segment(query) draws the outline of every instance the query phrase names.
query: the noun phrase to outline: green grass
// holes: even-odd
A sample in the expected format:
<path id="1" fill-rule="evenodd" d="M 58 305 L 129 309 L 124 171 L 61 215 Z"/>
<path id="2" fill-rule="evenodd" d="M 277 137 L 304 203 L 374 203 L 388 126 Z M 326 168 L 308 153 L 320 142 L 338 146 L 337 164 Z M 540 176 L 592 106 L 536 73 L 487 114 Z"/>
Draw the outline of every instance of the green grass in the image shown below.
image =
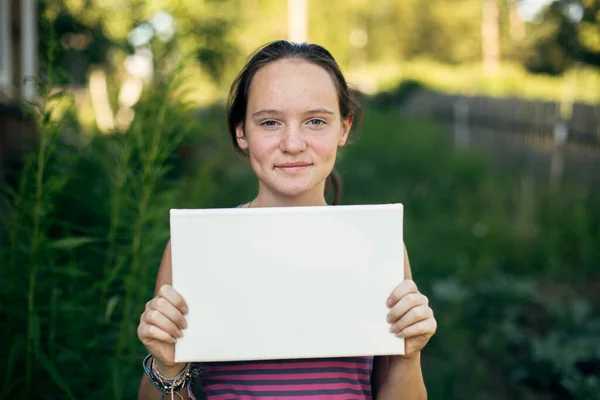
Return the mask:
<path id="1" fill-rule="evenodd" d="M 584 67 L 579 71 L 573 70 L 569 71 L 563 76 L 553 76 L 534 74 L 529 73 L 520 65 L 509 63 L 502 64 L 496 74 L 489 76 L 485 75 L 480 64 L 465 64 L 454 66 L 428 60 L 412 60 L 402 64 L 372 65 L 360 70 L 351 71 L 347 74 L 350 81 L 356 84 L 360 88 L 374 87 L 379 91 L 390 91 L 403 81 L 414 80 L 429 88 L 446 93 L 469 95 L 486 95 L 494 97 L 518 97 L 535 100 L 554 101 L 573 101 L 591 104 L 596 104 L 600 102 L 600 70 L 589 67 Z"/>

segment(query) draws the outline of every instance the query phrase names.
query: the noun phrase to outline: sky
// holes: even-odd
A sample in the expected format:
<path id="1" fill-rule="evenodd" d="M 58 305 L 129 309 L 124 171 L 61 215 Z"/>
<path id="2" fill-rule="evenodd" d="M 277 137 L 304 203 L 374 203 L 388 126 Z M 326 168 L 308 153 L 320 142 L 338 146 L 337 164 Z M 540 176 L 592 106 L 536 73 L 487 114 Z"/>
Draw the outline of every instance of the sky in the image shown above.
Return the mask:
<path id="1" fill-rule="evenodd" d="M 555 0 L 520 0 L 519 12 L 523 18 L 527 21 L 533 21 L 537 13 L 544 7 L 549 4 Z"/>

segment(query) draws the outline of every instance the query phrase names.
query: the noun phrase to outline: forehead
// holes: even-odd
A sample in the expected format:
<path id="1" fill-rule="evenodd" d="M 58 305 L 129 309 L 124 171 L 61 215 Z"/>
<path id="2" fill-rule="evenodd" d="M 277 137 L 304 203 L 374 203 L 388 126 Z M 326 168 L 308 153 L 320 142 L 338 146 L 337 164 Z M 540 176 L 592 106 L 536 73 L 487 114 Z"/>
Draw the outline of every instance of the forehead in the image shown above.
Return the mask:
<path id="1" fill-rule="evenodd" d="M 265 108 L 286 111 L 301 111 L 308 108 L 328 108 L 334 111 L 338 111 L 338 97 L 336 88 L 330 75 L 324 68 L 303 60 L 285 59 L 270 63 L 259 69 L 252 80 L 249 90 L 248 103 L 248 111 Z"/>

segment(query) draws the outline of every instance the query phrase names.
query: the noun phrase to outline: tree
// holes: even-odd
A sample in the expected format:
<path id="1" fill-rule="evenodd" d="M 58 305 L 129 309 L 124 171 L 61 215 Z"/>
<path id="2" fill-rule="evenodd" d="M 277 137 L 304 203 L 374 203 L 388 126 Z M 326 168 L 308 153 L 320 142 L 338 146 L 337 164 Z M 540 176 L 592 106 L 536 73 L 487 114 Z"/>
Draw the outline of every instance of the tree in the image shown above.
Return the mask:
<path id="1" fill-rule="evenodd" d="M 556 14 L 559 25 L 557 37 L 557 42 L 569 57 L 576 61 L 589 65 L 600 67 L 600 0 L 558 0 L 552 5 L 551 10 Z"/>
<path id="2" fill-rule="evenodd" d="M 191 0 L 159 0 L 151 2 L 142 2 L 135 0 L 93 0 L 85 2 L 74 0 L 45 0 L 42 9 L 43 16 L 51 21 L 65 49 L 63 66 L 69 73 L 71 80 L 80 83 L 85 80 L 89 67 L 93 64 L 101 64 L 109 66 L 133 51 L 134 46 L 131 42 L 131 35 L 136 28 L 143 27 L 151 37 L 161 36 L 151 21 L 158 13 L 169 14 L 174 19 L 174 31 L 170 46 L 178 54 L 195 53 L 198 61 L 209 75 L 216 80 L 220 78 L 228 61 L 237 54 L 230 33 L 241 17 L 237 0 L 218 1 L 214 0 L 197 1 Z M 123 54 L 115 58 L 115 50 Z M 42 37 L 41 51 L 44 47 Z"/>
<path id="3" fill-rule="evenodd" d="M 555 0 L 541 12 L 538 24 L 532 24 L 532 30 L 535 37 L 529 51 L 529 55 L 525 62 L 526 67 L 533 72 L 556 74 L 561 74 L 576 63 L 581 63 L 592 66 L 600 67 L 600 0 Z"/>

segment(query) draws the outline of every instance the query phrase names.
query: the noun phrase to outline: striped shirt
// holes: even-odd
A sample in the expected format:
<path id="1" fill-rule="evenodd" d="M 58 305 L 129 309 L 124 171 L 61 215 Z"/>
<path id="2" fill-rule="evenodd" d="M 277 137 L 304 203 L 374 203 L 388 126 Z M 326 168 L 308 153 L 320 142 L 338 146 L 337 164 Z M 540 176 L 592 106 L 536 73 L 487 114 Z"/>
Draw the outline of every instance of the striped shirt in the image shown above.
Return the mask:
<path id="1" fill-rule="evenodd" d="M 197 378 L 202 387 L 203 397 L 208 400 L 235 399 L 247 400 L 284 398 L 292 400 L 311 399 L 336 400 L 359 399 L 372 399 L 371 377 L 373 366 L 373 357 L 356 357 L 354 358 L 329 358 L 282 360 L 227 362 L 197 364 L 198 369 Z"/>

